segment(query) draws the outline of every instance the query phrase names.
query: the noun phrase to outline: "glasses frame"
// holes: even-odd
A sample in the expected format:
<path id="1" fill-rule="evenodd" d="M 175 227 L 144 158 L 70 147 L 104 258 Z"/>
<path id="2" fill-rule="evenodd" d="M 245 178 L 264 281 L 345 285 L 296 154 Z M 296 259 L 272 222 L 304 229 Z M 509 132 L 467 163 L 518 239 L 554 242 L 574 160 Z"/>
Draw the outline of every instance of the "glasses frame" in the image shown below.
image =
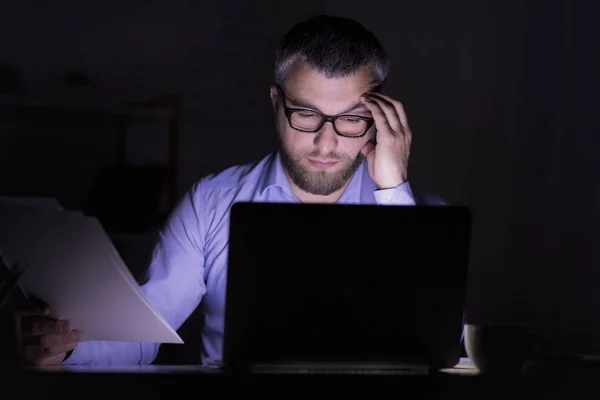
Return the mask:
<path id="1" fill-rule="evenodd" d="M 276 86 L 280 94 L 285 115 L 291 128 L 298 131 L 308 133 L 315 133 L 322 129 L 325 123 L 330 121 L 336 134 L 343 137 L 354 139 L 362 138 L 369 130 L 373 126 L 374 122 L 373 118 L 349 114 L 342 114 L 333 116 L 327 115 L 317 110 L 306 108 L 291 108 L 287 106 L 285 93 L 284 93 L 282 87 Z M 367 124 L 365 129 L 361 135 L 347 135 L 338 131 L 335 122 L 339 117 L 350 117 L 364 120 Z M 291 120 L 292 114 L 296 112 L 309 112 L 317 114 L 321 117 L 321 122 L 314 130 L 305 130 L 293 126 Z"/>

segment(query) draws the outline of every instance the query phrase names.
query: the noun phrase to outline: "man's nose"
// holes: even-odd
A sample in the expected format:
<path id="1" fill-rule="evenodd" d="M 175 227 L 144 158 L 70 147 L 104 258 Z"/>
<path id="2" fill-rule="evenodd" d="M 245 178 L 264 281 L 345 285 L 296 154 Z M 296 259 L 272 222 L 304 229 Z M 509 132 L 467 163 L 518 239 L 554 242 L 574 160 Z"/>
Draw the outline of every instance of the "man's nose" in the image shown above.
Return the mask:
<path id="1" fill-rule="evenodd" d="M 321 154 L 327 154 L 336 150 L 338 142 L 338 137 L 331 122 L 326 122 L 317 133 L 315 137 L 314 142 L 315 146 L 320 150 Z"/>

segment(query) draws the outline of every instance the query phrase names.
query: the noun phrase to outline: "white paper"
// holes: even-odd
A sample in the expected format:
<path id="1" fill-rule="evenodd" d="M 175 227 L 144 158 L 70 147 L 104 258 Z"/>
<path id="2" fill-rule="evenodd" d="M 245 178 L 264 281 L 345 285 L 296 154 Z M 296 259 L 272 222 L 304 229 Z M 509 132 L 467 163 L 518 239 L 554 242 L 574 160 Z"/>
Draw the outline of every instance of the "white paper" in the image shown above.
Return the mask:
<path id="1" fill-rule="evenodd" d="M 8 201 L 0 201 L 0 251 L 11 265 L 19 264 L 26 269 L 21 279 L 21 286 L 28 295 L 37 297 L 48 303 L 53 317 L 70 320 L 73 328 L 82 330 L 84 340 L 138 341 L 160 343 L 184 343 L 178 334 L 147 301 L 135 279 L 131 274 L 97 219 L 84 216 L 80 211 L 65 211 Z"/>

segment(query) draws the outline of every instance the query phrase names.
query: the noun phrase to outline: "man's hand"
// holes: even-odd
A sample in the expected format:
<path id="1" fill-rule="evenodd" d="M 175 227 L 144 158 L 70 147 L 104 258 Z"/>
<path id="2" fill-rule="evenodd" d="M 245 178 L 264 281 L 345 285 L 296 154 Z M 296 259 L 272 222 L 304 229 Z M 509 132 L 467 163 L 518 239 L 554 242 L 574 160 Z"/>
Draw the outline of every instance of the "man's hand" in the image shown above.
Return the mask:
<path id="1" fill-rule="evenodd" d="M 369 172 L 379 189 L 387 189 L 394 188 L 407 181 L 407 172 L 412 136 L 403 106 L 400 102 L 380 93 L 368 92 L 360 99 L 371 112 L 375 121 L 376 137 L 375 143 L 369 142 L 363 147 L 362 152 L 367 158 Z"/>
<path id="2" fill-rule="evenodd" d="M 22 352 L 24 360 L 27 364 L 41 365 L 59 365 L 66 357 L 68 352 L 74 349 L 81 340 L 80 332 L 76 330 L 72 330 L 69 321 L 63 321 L 52 318 L 48 315 L 49 311 L 47 307 L 43 307 L 39 309 L 26 310 L 21 312 Z"/>

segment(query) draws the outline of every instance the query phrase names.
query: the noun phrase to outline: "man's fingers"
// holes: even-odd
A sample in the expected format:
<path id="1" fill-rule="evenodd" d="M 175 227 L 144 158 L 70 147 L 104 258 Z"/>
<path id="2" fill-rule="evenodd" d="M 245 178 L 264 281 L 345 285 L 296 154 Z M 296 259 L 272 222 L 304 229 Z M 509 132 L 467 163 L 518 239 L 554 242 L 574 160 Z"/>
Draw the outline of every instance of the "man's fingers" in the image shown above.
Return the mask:
<path id="1" fill-rule="evenodd" d="M 392 129 L 394 133 L 401 134 L 403 130 L 403 127 L 398 114 L 397 110 L 392 102 L 387 98 L 382 96 L 377 93 L 370 93 L 367 97 L 378 103 L 384 114 L 387 120 L 389 125 Z"/>
<path id="2" fill-rule="evenodd" d="M 66 333 L 71 331 L 70 322 L 65 320 L 59 320 L 43 316 L 38 317 L 32 316 L 31 317 L 23 318 L 22 323 L 23 336 L 33 336 L 48 335 Z"/>
<path id="3" fill-rule="evenodd" d="M 391 134 L 392 129 L 386 116 L 380 104 L 374 99 L 368 96 L 365 96 L 362 98 L 365 105 L 369 110 L 373 116 L 378 135 L 381 130 L 388 130 Z"/>
<path id="4" fill-rule="evenodd" d="M 36 336 L 39 335 L 48 335 L 64 333 L 68 332 L 70 329 L 70 324 L 68 321 L 64 321 L 47 318 L 41 319 L 33 319 L 29 330 L 23 329 L 24 333 L 29 333 Z"/>
<path id="5" fill-rule="evenodd" d="M 47 316 L 49 313 L 49 308 L 45 306 L 41 307 L 32 308 L 21 310 L 17 313 L 23 317 L 36 316 Z"/>
<path id="6" fill-rule="evenodd" d="M 408 121 L 404 106 L 401 102 L 390 97 L 380 92 L 373 92 L 373 94 L 388 101 L 392 105 L 396 111 L 403 128 L 407 129 L 409 128 Z"/>
<path id="7" fill-rule="evenodd" d="M 74 341 L 76 342 L 71 342 L 53 347 L 48 349 L 46 353 L 50 355 L 51 356 L 63 353 L 65 353 L 74 349 L 79 343 L 79 341 Z"/>
<path id="8" fill-rule="evenodd" d="M 42 365 L 48 359 L 52 357 L 56 356 L 60 354 L 66 353 L 74 349 L 78 344 L 78 342 L 72 342 L 48 348 L 40 347 L 28 347 L 24 349 L 24 355 L 26 360 L 31 363 L 37 365 Z"/>
<path id="9" fill-rule="evenodd" d="M 24 338 L 23 355 L 26 360 L 30 363 L 41 365 L 49 358 L 71 351 L 79 344 L 82 339 L 81 332 L 74 330 L 69 333 L 60 335 L 50 335 Z"/>
<path id="10" fill-rule="evenodd" d="M 76 330 L 67 333 L 47 335 L 33 336 L 23 337 L 23 347 L 29 347 L 52 348 L 52 347 L 65 345 L 74 342 L 80 341 L 80 332 Z"/>

